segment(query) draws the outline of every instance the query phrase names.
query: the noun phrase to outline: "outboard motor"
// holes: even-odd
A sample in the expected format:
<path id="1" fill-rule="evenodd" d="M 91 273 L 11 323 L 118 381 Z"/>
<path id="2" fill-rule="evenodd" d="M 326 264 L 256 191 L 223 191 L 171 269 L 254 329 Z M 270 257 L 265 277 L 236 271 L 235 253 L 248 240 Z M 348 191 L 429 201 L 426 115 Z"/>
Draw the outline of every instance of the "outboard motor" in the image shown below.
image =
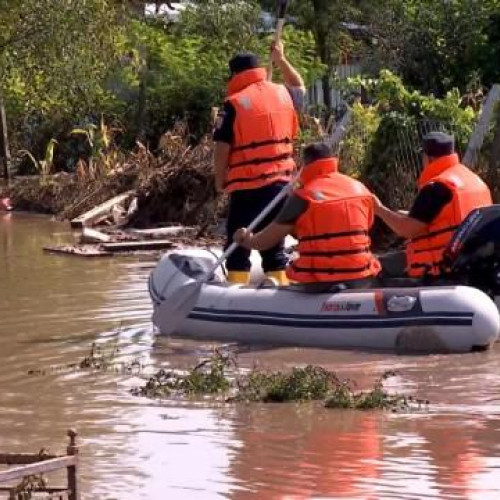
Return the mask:
<path id="1" fill-rule="evenodd" d="M 455 281 L 478 288 L 492 296 L 500 294 L 500 205 L 493 205 L 473 210 L 462 223 L 456 231 L 449 243 L 444 253 L 444 275 Z"/>

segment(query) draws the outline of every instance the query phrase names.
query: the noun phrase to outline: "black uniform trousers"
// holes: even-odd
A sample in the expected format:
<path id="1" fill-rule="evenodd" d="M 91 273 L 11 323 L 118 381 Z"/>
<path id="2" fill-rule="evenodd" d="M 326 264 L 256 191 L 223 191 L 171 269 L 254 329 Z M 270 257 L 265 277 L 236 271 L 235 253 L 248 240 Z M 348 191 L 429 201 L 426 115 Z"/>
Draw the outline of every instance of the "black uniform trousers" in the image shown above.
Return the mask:
<path id="1" fill-rule="evenodd" d="M 227 237 L 225 249 L 232 243 L 234 234 L 237 229 L 248 226 L 280 192 L 287 183 L 281 181 L 256 189 L 242 190 L 231 192 L 229 199 L 229 209 L 226 230 Z M 282 241 L 277 245 L 269 250 L 261 251 L 263 272 L 282 270 L 287 266 L 287 260 L 284 250 L 284 242 Z M 251 267 L 250 256 L 250 250 L 240 247 L 226 260 L 227 271 L 250 271 Z M 258 232 L 274 220 L 283 205 L 282 200 L 257 228 L 255 232 Z"/>

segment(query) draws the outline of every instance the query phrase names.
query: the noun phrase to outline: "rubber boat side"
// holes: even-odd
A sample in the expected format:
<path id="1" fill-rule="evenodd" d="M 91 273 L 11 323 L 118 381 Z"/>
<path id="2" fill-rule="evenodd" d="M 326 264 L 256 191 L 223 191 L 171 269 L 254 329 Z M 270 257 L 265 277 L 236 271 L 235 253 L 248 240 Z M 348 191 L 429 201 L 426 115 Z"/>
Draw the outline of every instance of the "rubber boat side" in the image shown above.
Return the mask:
<path id="1" fill-rule="evenodd" d="M 463 352 L 487 348 L 498 338 L 500 330 L 500 316 L 495 303 L 479 289 L 462 286 L 354 290 L 331 294 L 310 294 L 294 291 L 293 287 L 256 289 L 250 287 L 228 286 L 220 273 L 213 282 L 203 285 L 198 302 L 188 317 L 177 329 L 173 336 L 230 342 L 255 343 L 335 348 L 358 348 L 424 352 Z M 183 286 L 202 274 L 215 257 L 207 252 L 200 250 L 164 256 L 151 275 L 149 287 L 155 310 L 154 319 L 155 325 L 160 331 L 167 330 L 168 318 L 161 314 L 160 303 L 172 296 Z"/>

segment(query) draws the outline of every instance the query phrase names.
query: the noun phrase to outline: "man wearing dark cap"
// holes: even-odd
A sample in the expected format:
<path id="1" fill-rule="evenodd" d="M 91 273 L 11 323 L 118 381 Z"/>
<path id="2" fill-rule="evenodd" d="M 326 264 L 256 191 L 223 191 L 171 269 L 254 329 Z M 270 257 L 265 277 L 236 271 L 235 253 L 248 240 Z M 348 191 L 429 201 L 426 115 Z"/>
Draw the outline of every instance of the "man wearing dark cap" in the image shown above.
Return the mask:
<path id="1" fill-rule="evenodd" d="M 393 212 L 376 199 L 376 214 L 398 235 L 407 239 L 405 254 L 394 254 L 381 259 L 385 276 L 394 276 L 406 274 L 412 277 L 420 277 L 426 275 L 436 276 L 440 274 L 443 252 L 456 229 L 473 209 L 492 204 L 491 194 L 487 185 L 472 171 L 460 163 L 455 150 L 453 136 L 440 132 L 432 132 L 423 137 L 423 170 L 418 181 L 418 195 L 409 213 Z"/>
<path id="2" fill-rule="evenodd" d="M 338 172 L 338 159 L 333 157 L 329 147 L 324 143 L 315 143 L 306 147 L 303 153 L 304 166 L 296 188 L 286 201 L 281 211 L 273 222 L 256 235 L 243 228 L 239 229 L 234 236 L 235 241 L 249 249 L 263 250 L 274 245 L 288 234 L 293 234 L 298 240 L 298 257 L 287 267 L 287 275 L 290 280 L 300 283 L 306 291 L 319 292 L 326 292 L 334 285 L 341 283 L 349 287 L 369 287 L 380 270 L 380 265 L 376 257 L 371 253 L 369 231 L 374 221 L 374 197 L 362 183 Z"/>
<path id="3" fill-rule="evenodd" d="M 218 191 L 226 191 L 229 195 L 226 249 L 232 241 L 232 236 L 238 228 L 249 224 L 267 205 L 291 179 L 295 168 L 293 156 L 293 141 L 298 131 L 298 121 L 296 110 L 302 107 L 305 94 L 303 79 L 285 58 L 282 42 L 272 46 L 272 60 L 281 71 L 285 85 L 276 84 L 267 80 L 267 71 L 261 67 L 256 54 L 244 53 L 236 55 L 229 63 L 231 77 L 228 86 L 228 93 L 222 113 L 218 116 L 214 133 L 215 148 L 214 161 L 216 187 Z M 261 252 L 262 264 L 265 273 L 283 284 L 287 283 L 285 271 L 287 260 L 283 250 L 283 240 L 277 240 L 273 246 Z M 228 280 L 233 283 L 248 284 L 250 275 L 250 250 L 239 247 L 227 260 Z M 273 219 L 281 207 L 277 207 L 263 223 L 262 228 Z"/>

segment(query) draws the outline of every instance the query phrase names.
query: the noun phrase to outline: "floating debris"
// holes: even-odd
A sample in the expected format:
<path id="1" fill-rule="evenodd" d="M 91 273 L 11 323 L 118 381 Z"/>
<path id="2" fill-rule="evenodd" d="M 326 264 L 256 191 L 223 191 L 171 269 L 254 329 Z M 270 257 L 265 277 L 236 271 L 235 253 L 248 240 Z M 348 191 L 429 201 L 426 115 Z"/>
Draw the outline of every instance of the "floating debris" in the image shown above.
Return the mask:
<path id="1" fill-rule="evenodd" d="M 120 353 L 118 345 L 118 335 L 121 331 L 118 331 L 115 338 L 111 341 L 106 343 L 92 343 L 90 352 L 78 362 L 59 366 L 53 366 L 46 369 L 33 369 L 28 371 L 28 375 L 35 376 L 43 376 L 56 373 L 64 373 L 78 371 L 92 371 L 109 372 L 127 374 L 135 373 L 136 374 L 142 373 L 144 367 L 141 358 L 134 358 L 130 360 L 122 361 L 117 359 Z"/>
<path id="2" fill-rule="evenodd" d="M 323 400 L 333 388 L 337 386 L 340 382 L 335 374 L 321 367 L 309 365 L 304 368 L 294 367 L 290 373 L 276 372 L 263 372 L 254 370 L 247 375 L 237 380 L 237 395 L 230 399 L 237 401 L 287 402 L 292 401 Z"/>
<path id="3" fill-rule="evenodd" d="M 227 375 L 228 368 L 237 366 L 234 359 L 221 353 L 217 349 L 212 357 L 203 361 L 187 372 L 160 370 L 150 378 L 144 386 L 139 388 L 132 388 L 131 393 L 138 396 L 145 396 L 151 398 L 165 398 L 183 395 L 211 395 L 223 393 L 227 393 L 231 387 L 231 383 Z"/>
<path id="4" fill-rule="evenodd" d="M 238 374 L 235 360 L 216 351 L 213 356 L 187 371 L 160 370 L 149 379 L 144 386 L 132 389 L 131 394 L 152 398 L 169 399 L 183 397 L 223 395 L 226 402 L 290 402 L 323 401 L 325 408 L 367 410 L 381 409 L 399 412 L 421 410 L 428 407 L 429 402 L 398 394 L 390 394 L 384 390 L 383 383 L 386 379 L 398 375 L 393 371 L 385 372 L 375 383 L 373 389 L 366 391 L 358 391 L 354 389 L 355 383 L 348 380 L 341 380 L 335 373 L 318 366 L 309 365 L 303 368 L 295 367 L 289 372 L 263 372 L 255 369 L 246 374 Z"/>

